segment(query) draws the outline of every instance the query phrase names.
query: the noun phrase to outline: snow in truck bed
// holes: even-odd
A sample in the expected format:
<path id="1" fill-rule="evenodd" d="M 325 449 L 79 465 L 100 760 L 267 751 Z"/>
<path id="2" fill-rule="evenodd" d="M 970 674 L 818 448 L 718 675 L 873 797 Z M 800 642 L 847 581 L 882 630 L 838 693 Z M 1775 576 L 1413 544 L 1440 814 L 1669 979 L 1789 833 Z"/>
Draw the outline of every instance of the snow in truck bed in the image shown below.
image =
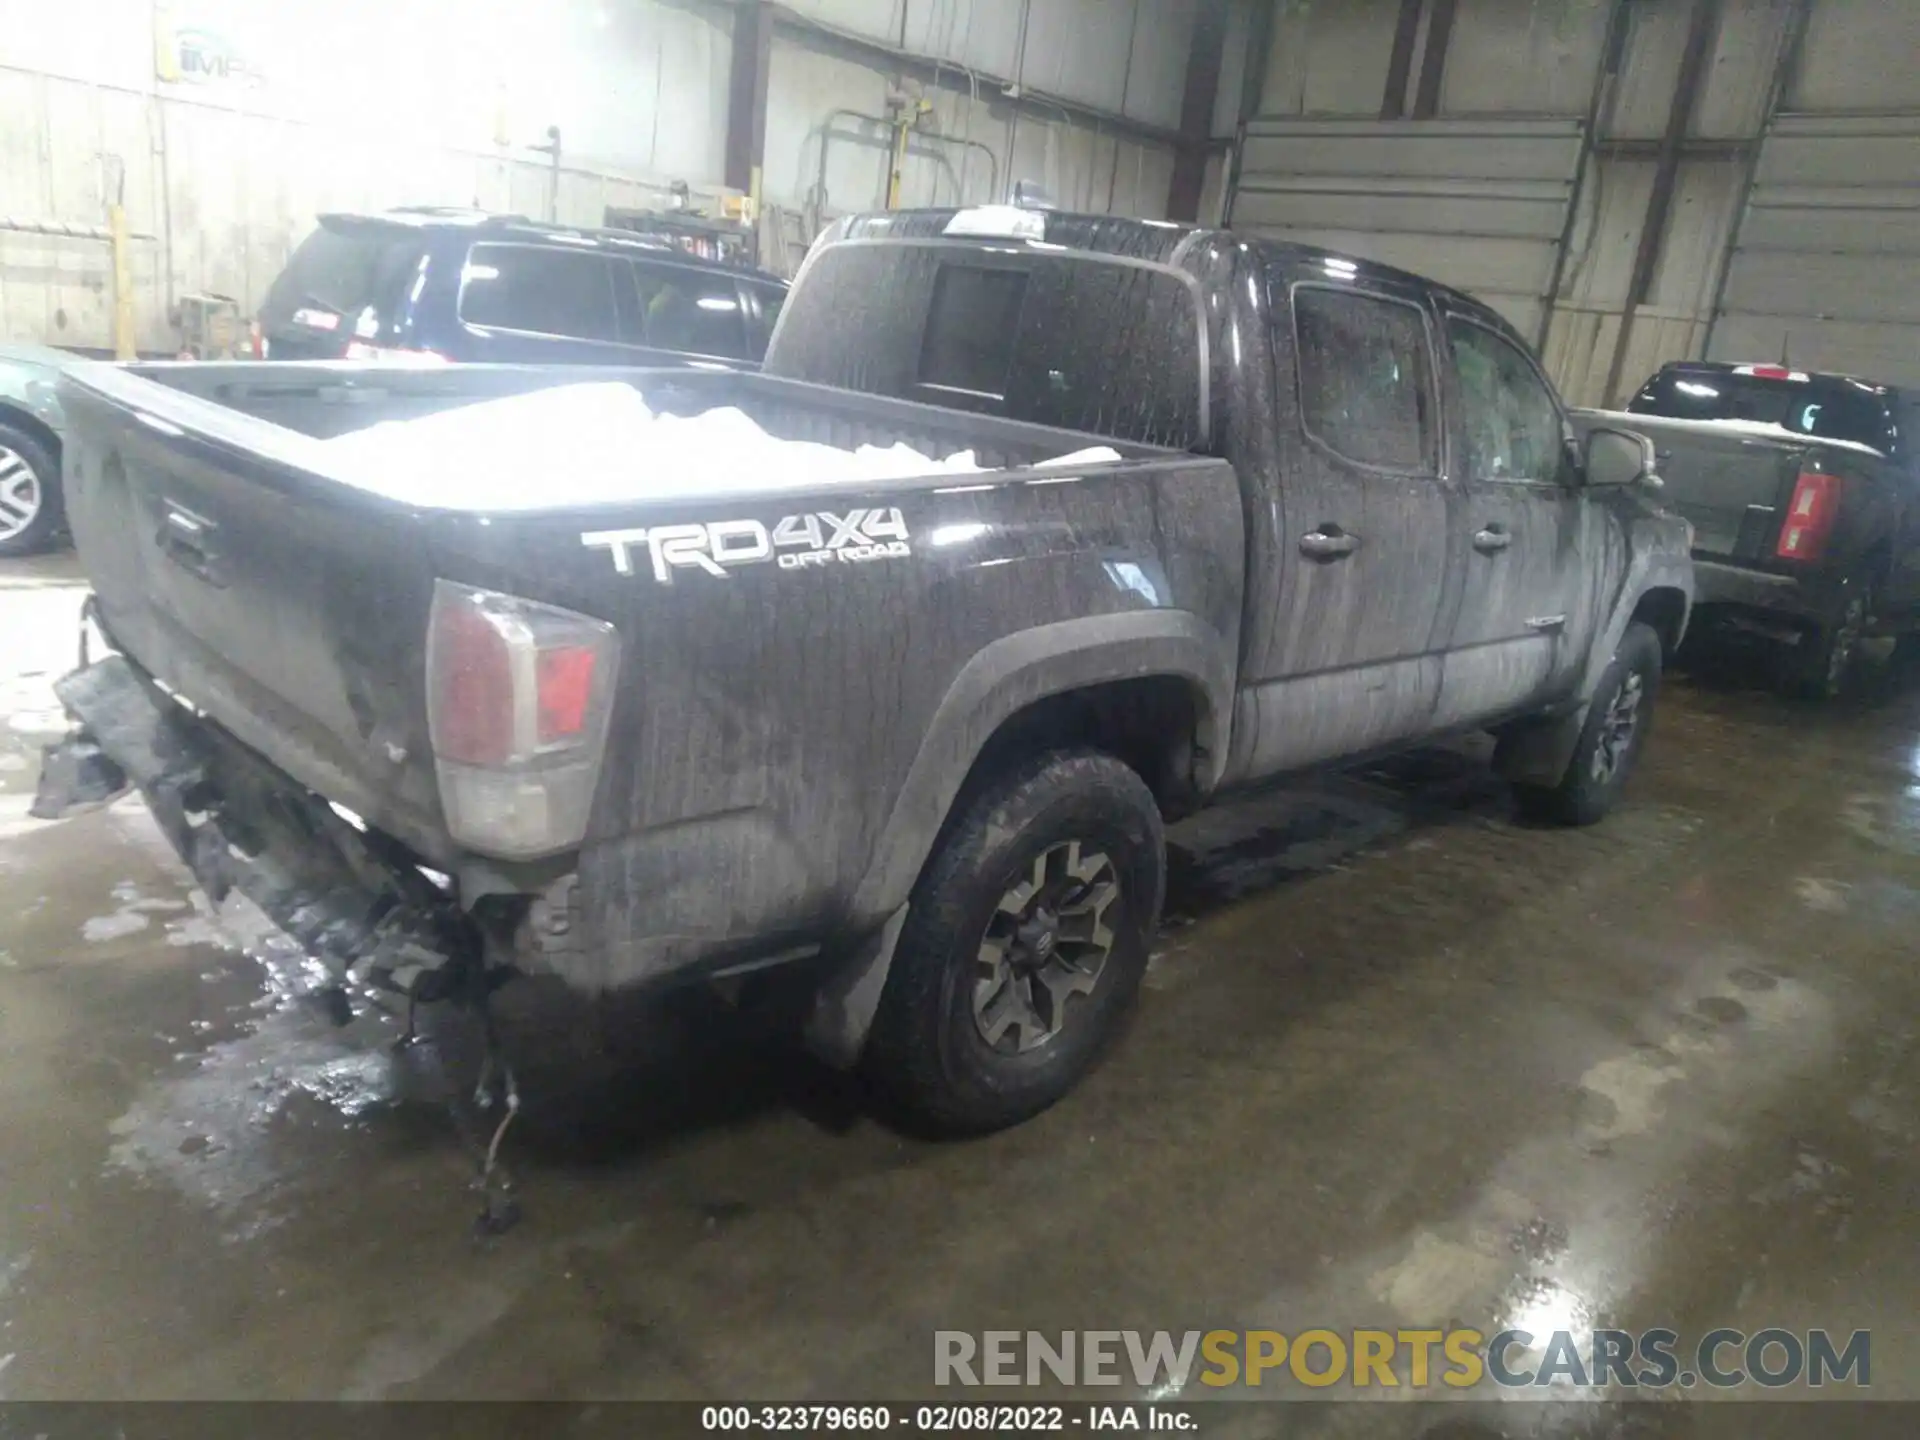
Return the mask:
<path id="1" fill-rule="evenodd" d="M 936 459 L 904 444 L 847 448 L 771 436 L 739 408 L 724 407 L 689 416 L 653 412 L 638 389 L 624 382 L 591 382 L 556 386 L 401 420 L 387 421 L 319 442 L 327 476 L 408 504 L 506 512 L 618 501 L 679 499 L 883 481 L 948 473 L 983 473 L 971 449 Z M 1040 463 L 1050 465 L 1107 463 L 1123 458 L 1109 447 L 1094 447 Z"/>

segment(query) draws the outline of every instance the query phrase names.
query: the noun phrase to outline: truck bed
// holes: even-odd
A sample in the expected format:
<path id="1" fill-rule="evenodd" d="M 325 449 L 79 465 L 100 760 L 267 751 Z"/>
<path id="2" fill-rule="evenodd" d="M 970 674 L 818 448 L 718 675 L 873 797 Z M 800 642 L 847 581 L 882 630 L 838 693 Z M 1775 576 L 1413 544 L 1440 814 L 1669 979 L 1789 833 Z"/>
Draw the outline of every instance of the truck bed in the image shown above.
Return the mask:
<path id="1" fill-rule="evenodd" d="M 1645 434 L 1655 444 L 1658 473 L 1664 483 L 1661 501 L 1691 522 L 1695 530 L 1694 553 L 1703 558 L 1758 564 L 1769 563 L 1802 463 L 1815 443 L 1780 429 L 1731 421 L 1699 421 L 1625 412 L 1581 411 L 1577 418 L 1583 426 L 1607 424 Z"/>
<path id="2" fill-rule="evenodd" d="M 860 507 L 957 486 L 952 473 L 799 492 L 747 476 L 715 476 L 715 496 L 569 503 L 564 492 L 572 436 L 553 438 L 554 471 L 527 479 L 556 502 L 503 515 L 465 500 L 455 472 L 434 505 L 409 504 L 328 477 L 325 440 L 368 425 L 587 378 L 576 368 L 461 366 L 437 371 L 339 364 L 79 366 L 62 387 L 71 423 L 66 498 L 74 535 L 109 635 L 141 668 L 299 782 L 444 865 L 456 858 L 443 824 L 426 727 L 424 637 L 435 577 L 502 591 L 607 620 L 620 629 L 638 668 L 700 665 L 703 636 L 717 666 L 748 658 L 767 677 L 779 667 L 739 633 L 715 634 L 715 624 L 759 624 L 735 575 L 732 612 L 685 578 L 676 588 L 617 571 L 608 553 L 582 544 L 586 534 L 765 513 Z M 720 405 L 740 407 L 772 435 L 841 446 L 908 444 L 934 457 L 970 448 L 989 473 L 961 489 L 1012 483 L 1034 462 L 1103 444 L 1123 454 L 1112 473 L 1208 463 L 1135 444 L 750 374 L 601 370 L 640 388 L 654 410 L 687 415 Z M 781 644 L 831 643 L 795 630 Z"/>

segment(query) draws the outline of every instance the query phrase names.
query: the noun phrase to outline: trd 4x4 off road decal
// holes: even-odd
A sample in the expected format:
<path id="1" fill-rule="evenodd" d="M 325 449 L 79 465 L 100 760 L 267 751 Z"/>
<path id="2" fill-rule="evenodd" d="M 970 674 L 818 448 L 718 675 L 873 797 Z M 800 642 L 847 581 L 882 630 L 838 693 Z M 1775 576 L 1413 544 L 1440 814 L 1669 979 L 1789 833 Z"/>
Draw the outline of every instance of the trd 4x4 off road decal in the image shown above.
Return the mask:
<path id="1" fill-rule="evenodd" d="M 853 509 L 843 516 L 824 511 L 784 516 L 770 529 L 758 520 L 747 519 L 582 533 L 583 546 L 609 550 L 618 574 L 634 574 L 632 551 L 643 546 L 649 554 L 655 580 L 671 585 L 676 569 L 691 568 L 724 578 L 729 568 L 775 560 L 783 570 L 908 556 L 911 552 L 908 533 L 899 508 Z"/>

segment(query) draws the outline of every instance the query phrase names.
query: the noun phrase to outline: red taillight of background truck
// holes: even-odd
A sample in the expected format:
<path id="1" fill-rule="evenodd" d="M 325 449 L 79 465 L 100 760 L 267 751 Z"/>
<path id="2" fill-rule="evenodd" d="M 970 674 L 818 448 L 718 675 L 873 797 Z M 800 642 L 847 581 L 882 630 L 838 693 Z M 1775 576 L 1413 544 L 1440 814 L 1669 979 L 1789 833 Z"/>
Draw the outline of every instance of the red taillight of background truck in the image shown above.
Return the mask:
<path id="1" fill-rule="evenodd" d="M 429 727 L 442 803 L 450 833 L 462 844 L 484 853 L 516 858 L 547 854 L 577 845 L 583 836 L 605 739 L 619 657 L 614 627 L 591 617 L 502 594 L 440 581 L 435 586 L 427 643 Z"/>
<path id="2" fill-rule="evenodd" d="M 1805 471 L 1798 476 L 1786 517 L 1781 525 L 1776 546 L 1776 557 L 1786 560 L 1808 562 L 1819 559 L 1824 551 L 1836 520 L 1844 486 L 1841 477 L 1817 471 Z"/>

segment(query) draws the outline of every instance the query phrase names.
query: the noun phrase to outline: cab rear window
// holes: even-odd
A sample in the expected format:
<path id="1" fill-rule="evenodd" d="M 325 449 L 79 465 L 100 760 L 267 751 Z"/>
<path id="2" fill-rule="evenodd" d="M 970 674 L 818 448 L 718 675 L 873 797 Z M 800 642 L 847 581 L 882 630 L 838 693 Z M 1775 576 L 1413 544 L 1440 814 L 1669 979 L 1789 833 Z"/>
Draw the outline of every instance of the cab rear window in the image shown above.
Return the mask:
<path id="1" fill-rule="evenodd" d="M 817 256 L 787 301 L 788 316 L 766 358 L 769 373 L 838 387 L 972 410 L 1174 448 L 1197 448 L 1204 439 L 1201 329 L 1198 302 L 1180 276 L 1098 255 L 998 249 L 945 242 L 835 245 Z"/>
<path id="2" fill-rule="evenodd" d="M 1887 403 L 1869 387 L 1851 381 L 1822 377 L 1783 379 L 1716 370 L 1665 369 L 1654 376 L 1629 403 L 1629 412 L 1672 418 L 1709 421 L 1732 420 L 1768 424 L 1811 438 L 1845 441 L 1887 451 L 1892 444 Z"/>

